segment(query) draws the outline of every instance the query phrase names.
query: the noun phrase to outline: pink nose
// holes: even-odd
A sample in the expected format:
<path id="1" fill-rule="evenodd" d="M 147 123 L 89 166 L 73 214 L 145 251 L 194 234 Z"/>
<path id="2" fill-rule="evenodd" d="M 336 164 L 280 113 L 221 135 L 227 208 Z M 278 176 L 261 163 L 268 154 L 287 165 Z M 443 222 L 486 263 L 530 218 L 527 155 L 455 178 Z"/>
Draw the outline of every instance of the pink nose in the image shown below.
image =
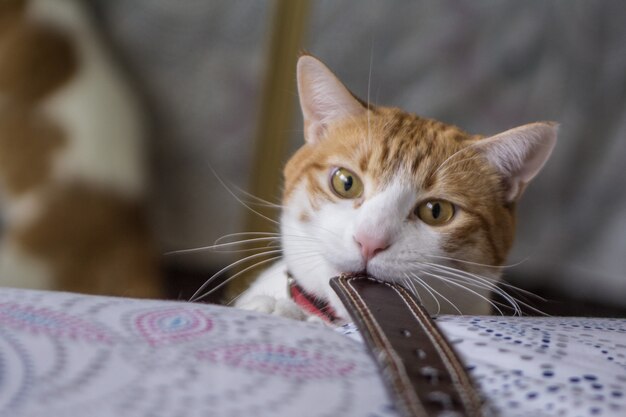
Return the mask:
<path id="1" fill-rule="evenodd" d="M 385 236 L 380 237 L 372 236 L 365 233 L 357 233 L 354 237 L 354 239 L 361 251 L 361 253 L 365 261 L 368 261 L 379 253 L 385 250 L 390 246 L 389 239 Z"/>

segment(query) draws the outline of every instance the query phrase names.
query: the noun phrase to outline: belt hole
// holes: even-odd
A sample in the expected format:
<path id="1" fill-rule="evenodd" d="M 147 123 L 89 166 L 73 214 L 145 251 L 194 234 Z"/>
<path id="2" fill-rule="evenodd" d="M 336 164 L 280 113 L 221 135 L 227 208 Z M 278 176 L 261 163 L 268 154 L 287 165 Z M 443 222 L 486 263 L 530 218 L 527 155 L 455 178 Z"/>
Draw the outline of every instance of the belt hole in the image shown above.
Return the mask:
<path id="1" fill-rule="evenodd" d="M 411 336 L 411 332 L 409 330 L 405 329 L 403 329 L 402 331 L 401 329 L 401 334 L 405 337 L 407 338 Z"/>
<path id="2" fill-rule="evenodd" d="M 420 369 L 420 374 L 426 378 L 431 384 L 437 384 L 439 381 L 439 370 L 433 367 L 429 366 L 425 366 L 421 368 Z"/>
<path id="3" fill-rule="evenodd" d="M 415 353 L 417 357 L 421 360 L 425 359 L 427 356 L 426 352 L 424 350 L 420 349 L 416 349 Z"/>
<path id="4" fill-rule="evenodd" d="M 449 394 L 441 391 L 433 391 L 428 393 L 426 397 L 427 401 L 433 403 L 438 404 L 445 410 L 449 410 L 453 408 L 453 404 L 452 399 Z"/>

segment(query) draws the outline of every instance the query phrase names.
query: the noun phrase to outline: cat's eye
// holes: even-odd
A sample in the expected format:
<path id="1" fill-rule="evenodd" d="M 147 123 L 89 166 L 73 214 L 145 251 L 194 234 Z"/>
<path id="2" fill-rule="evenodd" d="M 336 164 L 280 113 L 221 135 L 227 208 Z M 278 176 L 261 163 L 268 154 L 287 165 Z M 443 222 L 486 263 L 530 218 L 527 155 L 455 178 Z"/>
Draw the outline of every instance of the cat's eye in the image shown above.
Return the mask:
<path id="1" fill-rule="evenodd" d="M 348 199 L 354 199 L 360 197 L 363 192 L 363 183 L 357 175 L 345 168 L 337 168 L 332 171 L 330 179 L 330 186 L 334 193 L 340 197 Z"/>
<path id="2" fill-rule="evenodd" d="M 451 220 L 455 213 L 455 208 L 453 204 L 444 200 L 431 200 L 420 203 L 415 210 L 415 214 L 425 223 L 432 226 L 439 226 L 447 223 Z"/>

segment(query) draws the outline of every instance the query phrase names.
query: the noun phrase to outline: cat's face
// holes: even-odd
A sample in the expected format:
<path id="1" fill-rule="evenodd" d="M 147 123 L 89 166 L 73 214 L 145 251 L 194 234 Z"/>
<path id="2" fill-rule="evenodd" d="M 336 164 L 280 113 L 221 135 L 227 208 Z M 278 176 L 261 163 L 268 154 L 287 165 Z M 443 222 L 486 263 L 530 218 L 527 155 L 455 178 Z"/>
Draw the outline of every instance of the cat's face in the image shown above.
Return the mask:
<path id="1" fill-rule="evenodd" d="M 556 132 L 553 125 L 542 123 L 525 126 L 488 139 L 470 135 L 455 127 L 390 108 L 367 108 L 354 98 L 318 60 L 305 56 L 299 62 L 299 90 L 304 115 L 307 142 L 290 160 L 285 169 L 285 185 L 281 223 L 284 255 L 291 273 L 311 291 L 329 297 L 327 279 L 343 272 L 364 272 L 382 280 L 405 280 L 421 285 L 420 281 L 436 293 L 460 284 L 464 279 L 450 267 L 482 275 L 486 279 L 496 278 L 514 239 L 514 204 L 525 185 L 538 171 L 552 149 Z M 473 290 L 483 295 L 487 293 L 486 286 L 475 284 Z M 442 275 L 448 281 L 443 287 Z"/>

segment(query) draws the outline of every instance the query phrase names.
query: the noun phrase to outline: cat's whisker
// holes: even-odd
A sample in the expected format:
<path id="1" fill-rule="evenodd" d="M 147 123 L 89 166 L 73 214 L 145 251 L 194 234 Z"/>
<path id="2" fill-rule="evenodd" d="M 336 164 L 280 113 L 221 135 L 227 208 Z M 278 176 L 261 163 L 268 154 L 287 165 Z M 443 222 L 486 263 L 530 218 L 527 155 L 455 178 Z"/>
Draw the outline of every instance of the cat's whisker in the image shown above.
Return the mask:
<path id="1" fill-rule="evenodd" d="M 413 288 L 409 283 L 409 280 L 406 278 L 402 278 L 404 279 L 400 279 L 400 282 L 404 288 L 405 288 L 412 294 L 416 297 L 418 297 L 417 296 Z"/>
<path id="2" fill-rule="evenodd" d="M 546 299 L 534 293 L 506 282 L 500 281 L 502 280 L 479 275 L 449 266 L 436 263 L 415 261 L 414 259 L 409 259 L 404 262 L 414 263 L 416 262 L 428 265 L 443 268 L 458 273 L 468 275 L 477 279 L 490 282 L 491 285 L 494 285 L 494 291 L 499 289 L 496 285 L 507 287 L 507 288 L 524 294 L 531 297 L 536 298 L 542 301 L 547 301 Z M 409 251 L 406 253 L 415 253 L 427 257 L 432 257 L 446 260 L 489 268 L 510 268 L 519 265 L 527 260 L 527 258 L 514 264 L 498 266 L 467 261 L 456 258 L 428 254 L 421 251 Z M 503 293 L 510 296 L 511 295 L 505 292 Z M 516 300 L 520 302 L 522 300 Z"/>
<path id="3" fill-rule="evenodd" d="M 527 258 L 513 264 L 499 265 L 494 265 L 481 263 L 470 261 L 465 260 L 457 258 L 444 256 L 419 252 L 415 252 L 426 257 L 430 257 L 440 259 L 447 260 L 464 264 L 478 266 L 486 268 L 501 269 L 512 268 L 520 265 L 528 260 Z"/>
<path id="4" fill-rule="evenodd" d="M 198 290 L 194 293 L 190 299 L 191 302 L 196 301 L 196 297 L 210 285 L 213 280 L 220 276 L 225 272 L 247 261 L 274 254 L 278 253 L 282 253 L 282 250 L 269 250 L 267 251 L 247 256 L 228 265 L 221 269 L 210 277 L 209 279 L 202 284 Z"/>
<path id="5" fill-rule="evenodd" d="M 264 242 L 268 241 L 270 242 L 274 242 L 278 239 L 274 237 L 260 237 L 262 238 L 257 238 L 241 240 L 239 241 L 212 245 L 194 248 L 180 250 L 170 251 L 165 253 L 167 256 L 176 254 L 180 254 L 191 253 L 208 250 L 212 250 L 221 248 L 226 247 L 230 247 L 243 244 L 258 242 Z"/>
<path id="6" fill-rule="evenodd" d="M 448 279 L 458 283 L 464 290 L 474 292 L 465 286 L 470 286 L 475 287 L 481 289 L 485 289 L 489 290 L 490 288 L 482 284 L 471 281 L 467 281 L 463 279 L 459 279 L 447 276 L 443 277 L 439 276 L 439 278 L 444 279 Z M 475 294 L 484 299 L 488 303 L 492 305 L 492 307 L 503 315 L 502 311 L 496 306 L 499 306 L 509 308 L 515 304 L 507 303 L 507 304 L 483 297 L 481 294 Z M 521 316 L 521 309 L 514 307 L 514 316 Z"/>
<path id="7" fill-rule="evenodd" d="M 256 196 L 241 188 L 235 185 L 233 185 L 233 189 L 234 188 L 241 193 L 257 201 L 256 205 L 257 204 L 261 204 L 266 206 L 267 207 L 279 208 L 280 209 L 284 208 L 284 206 L 280 204 L 276 203 L 273 203 L 260 197 Z"/>
<path id="8" fill-rule="evenodd" d="M 250 243 L 254 238 L 229 241 L 230 238 L 248 236 L 258 236 L 257 239 L 267 239 L 266 241 L 268 242 L 267 247 L 269 247 L 276 243 L 280 244 L 280 233 L 247 232 L 241 232 L 239 233 L 233 233 L 225 235 L 220 237 L 214 241 L 214 245 L 234 245 L 232 246 L 241 245 L 245 245 Z M 220 252 L 230 252 L 228 251 L 217 251 Z M 263 240 L 259 240 L 260 243 Z"/>
<path id="9" fill-rule="evenodd" d="M 459 269 L 448 266 L 435 263 L 425 262 L 421 262 L 420 264 L 430 268 L 437 269 L 437 270 L 447 272 L 447 273 L 460 278 L 472 281 L 477 281 L 488 287 L 493 289 L 497 289 L 497 285 L 501 282 L 499 280 L 491 279 Z"/>
<path id="10" fill-rule="evenodd" d="M 413 290 L 408 284 L 408 279 L 404 278 L 399 280 L 403 287 L 410 291 L 410 292 L 414 294 L 413 291 Z"/>
<path id="11" fill-rule="evenodd" d="M 271 236 L 280 237 L 282 233 L 276 232 L 238 232 L 236 233 L 231 233 L 224 235 L 217 239 L 217 241 L 224 239 L 231 238 L 229 237 L 248 236 Z"/>
<path id="12" fill-rule="evenodd" d="M 476 296 L 490 304 L 502 317 L 504 314 L 500 308 L 491 300 L 478 292 L 471 289 L 466 285 L 464 285 L 452 278 L 426 271 L 421 271 L 424 273 L 437 279 L 462 289 Z M 464 284 L 468 284 L 467 282 L 463 282 Z"/>
<path id="13" fill-rule="evenodd" d="M 251 206 L 268 208 L 271 209 L 282 210 L 283 208 L 284 207 L 273 204 L 269 203 L 264 203 L 248 200 L 241 200 L 243 201 L 247 204 Z"/>
<path id="14" fill-rule="evenodd" d="M 318 239 L 314 237 L 310 236 L 302 236 L 283 234 L 276 234 L 278 235 L 266 236 L 267 240 L 272 239 L 275 241 L 280 242 L 283 236 L 287 236 L 292 237 L 298 239 L 310 241 L 318 241 Z M 228 235 L 218 238 L 214 243 L 215 245 L 222 244 L 235 244 L 241 242 L 246 242 L 246 240 L 227 242 L 221 243 L 229 237 L 234 237 L 232 236 L 237 234 L 232 234 Z"/>
<path id="15" fill-rule="evenodd" d="M 291 258 L 295 261 L 306 264 L 306 263 L 311 261 L 315 261 L 314 265 L 309 270 L 316 270 L 319 264 L 319 259 L 317 259 L 312 255 L 311 251 L 303 251 L 292 254 L 293 258 Z M 225 304 L 230 305 L 238 299 L 247 293 L 251 289 L 248 289 L 243 291 L 239 294 L 234 297 Z M 272 261 L 276 261 L 282 257 L 280 255 L 267 260 L 267 262 L 264 261 L 260 264 L 255 265 L 257 266 L 263 265 L 266 263 Z M 228 281 L 230 281 L 237 276 L 232 276 L 234 277 L 230 277 Z"/>
<path id="16" fill-rule="evenodd" d="M 533 306 L 523 301 L 518 298 L 513 297 L 516 301 L 519 304 L 523 306 L 527 309 L 532 311 L 542 316 L 550 317 L 549 316 L 551 315 Z M 520 313 L 521 317 L 522 313 Z"/>
<path id="17" fill-rule="evenodd" d="M 509 290 L 517 292 L 529 297 L 536 299 L 539 301 L 546 302 L 549 300 L 537 294 L 530 291 L 514 285 L 503 281 L 497 281 L 499 286 L 501 286 L 505 287 Z"/>
<path id="18" fill-rule="evenodd" d="M 541 301 L 547 301 L 546 299 L 540 296 L 529 291 L 511 284 L 502 281 L 498 279 L 491 278 L 480 275 L 448 266 L 433 263 L 425 262 L 426 265 L 434 266 L 452 271 L 453 272 L 466 275 L 482 281 L 490 282 L 491 284 L 503 286 L 540 300 Z"/>
<path id="19" fill-rule="evenodd" d="M 280 243 L 282 236 L 288 236 L 293 237 L 301 241 L 306 246 L 310 242 L 320 240 L 310 236 L 301 236 L 277 233 L 278 232 L 241 232 L 237 233 L 233 233 L 225 235 L 217 239 L 214 246 L 205 248 L 209 249 L 233 246 L 237 245 L 248 244 L 252 242 L 266 241 L 269 243 L 265 247 L 257 248 L 252 248 L 237 250 L 221 250 L 217 252 L 225 253 L 237 253 L 258 251 L 267 248 L 275 247 Z M 232 237 L 249 236 L 247 235 L 256 236 L 262 236 L 261 238 L 240 240 L 232 242 L 218 243 L 224 240 Z M 291 242 L 292 245 L 297 242 Z M 201 287 L 198 291 L 202 291 Z M 200 247 L 195 249 L 200 250 Z"/>
<path id="20" fill-rule="evenodd" d="M 533 293 L 514 286 L 497 280 L 484 277 L 461 270 L 436 264 L 432 264 L 429 266 L 438 268 L 442 271 L 448 270 L 448 273 L 451 273 L 458 277 L 462 277 L 462 279 L 473 281 L 478 281 L 482 283 L 493 292 L 499 295 L 508 302 L 510 306 L 514 309 L 517 314 L 521 316 L 523 313 L 520 306 L 522 306 L 541 315 L 547 316 L 548 314 L 533 306 L 508 293 L 498 286 L 502 285 L 508 287 L 514 290 L 527 293 L 530 295 L 543 301 L 548 301 L 543 298 Z"/>
<path id="21" fill-rule="evenodd" d="M 292 261 L 298 261 L 301 265 L 304 264 L 305 266 L 308 262 L 314 261 L 313 266 L 307 270 L 309 271 L 314 270 L 318 268 L 320 261 L 313 256 L 310 251 L 292 254 Z M 229 305 L 245 294 L 249 291 L 249 289 L 242 292 L 227 303 Z M 276 258 L 271 259 L 275 260 Z"/>
<path id="22" fill-rule="evenodd" d="M 196 296 L 197 292 L 202 290 L 202 288 L 196 292 L 190 301 L 195 302 L 199 301 L 207 297 L 225 285 L 244 273 L 267 263 L 272 262 L 276 260 L 281 258 L 281 255 L 265 259 L 255 263 L 252 265 L 245 268 L 231 276 L 202 295 Z M 208 280 L 210 281 L 213 277 Z"/>
<path id="23" fill-rule="evenodd" d="M 412 273 L 411 275 L 419 280 L 426 288 L 430 288 L 430 290 L 440 297 L 454 308 L 459 314 L 459 315 L 463 315 L 463 313 L 459 310 L 457 306 L 446 297 L 427 283 L 425 280 L 417 276 L 416 274 Z M 438 313 L 436 314 L 439 314 L 440 310 L 440 308 L 438 308 Z"/>
<path id="24" fill-rule="evenodd" d="M 223 303 L 223 304 L 227 306 L 231 306 L 241 297 L 246 294 L 247 290 L 245 290 L 236 295 L 227 302 Z"/>
<path id="25" fill-rule="evenodd" d="M 418 276 L 413 274 L 410 275 L 413 275 L 413 281 L 415 282 L 427 291 L 430 296 L 432 297 L 435 302 L 437 306 L 437 310 L 435 314 L 435 315 L 439 315 L 441 312 L 441 304 L 439 300 L 433 292 L 433 288 L 429 285 L 422 279 Z"/>
<path id="26" fill-rule="evenodd" d="M 481 277 L 470 274 L 465 271 L 455 269 L 436 264 L 421 263 L 423 266 L 433 269 L 441 274 L 447 274 L 446 277 L 452 279 L 457 278 L 457 283 L 459 280 L 465 284 L 488 290 L 502 296 L 510 305 L 514 310 L 516 314 L 522 312 L 514 298 L 499 288 L 494 283 L 481 279 Z"/>
<path id="27" fill-rule="evenodd" d="M 405 284 L 418 300 L 422 303 L 422 300 L 420 295 L 413 281 L 407 277 L 403 279 L 403 281 Z"/>
<path id="28" fill-rule="evenodd" d="M 281 240 L 280 236 L 248 239 L 240 240 L 231 242 L 217 243 L 226 238 L 226 236 L 220 237 L 222 238 L 217 239 L 214 245 L 196 248 L 168 252 L 166 255 L 176 254 L 189 253 L 205 250 L 212 250 L 218 253 L 240 253 L 256 251 L 271 248 L 277 248 L 280 246 Z M 223 248 L 227 248 L 232 246 L 245 245 L 252 243 L 265 242 L 263 241 L 269 242 L 264 246 L 241 249 L 221 249 Z M 306 241 L 318 241 L 318 239 L 302 236 L 291 236 Z M 304 242 L 304 244 L 308 244 L 310 242 Z M 226 235 L 231 236 L 236 234 Z"/>
<path id="29" fill-rule="evenodd" d="M 280 249 L 279 243 L 277 242 L 272 242 L 267 245 L 259 247 L 248 248 L 244 249 L 219 249 L 214 251 L 214 252 L 219 253 L 241 253 L 256 252 L 267 249 Z"/>
<path id="30" fill-rule="evenodd" d="M 495 301 L 486 296 L 485 296 L 478 292 L 471 289 L 470 287 L 473 287 L 484 290 L 491 291 L 494 289 L 482 284 L 471 281 L 456 278 L 449 276 L 441 275 L 441 272 L 437 274 L 426 272 L 424 272 L 430 275 L 457 287 L 474 295 L 483 300 L 490 305 L 501 315 L 504 315 L 503 311 L 497 306 L 509 307 L 513 306 L 514 310 L 514 315 L 519 315 L 520 313 L 519 309 L 515 303 L 510 301 L 506 304 Z"/>
<path id="31" fill-rule="evenodd" d="M 268 217 L 252 208 L 244 202 L 232 191 L 217 173 L 210 164 L 209 166 L 210 170 L 211 170 L 216 178 L 229 194 L 238 202 L 251 212 L 268 221 L 279 226 L 279 222 Z"/>

